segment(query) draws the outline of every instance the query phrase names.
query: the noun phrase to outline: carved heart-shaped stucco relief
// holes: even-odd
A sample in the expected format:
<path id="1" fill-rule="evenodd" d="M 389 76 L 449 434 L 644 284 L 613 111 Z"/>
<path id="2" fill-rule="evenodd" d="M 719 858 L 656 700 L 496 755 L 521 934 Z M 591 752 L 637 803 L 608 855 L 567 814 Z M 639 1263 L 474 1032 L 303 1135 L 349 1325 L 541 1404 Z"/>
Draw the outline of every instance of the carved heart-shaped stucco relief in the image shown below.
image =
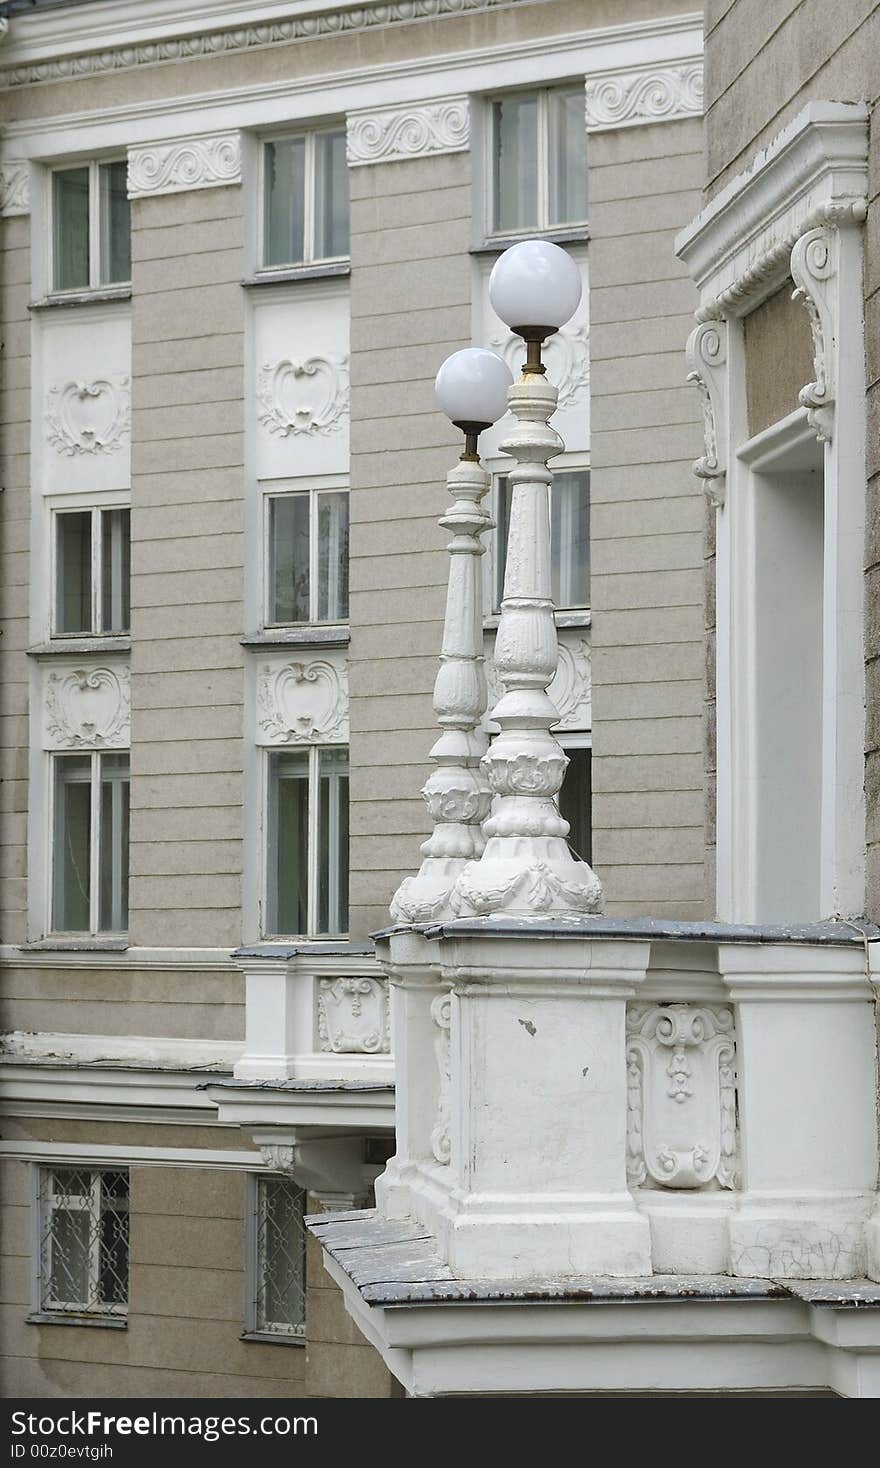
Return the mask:
<path id="1" fill-rule="evenodd" d="M 314 660 L 309 662 L 292 662 L 281 667 L 266 665 L 260 669 L 257 694 L 259 714 L 259 726 L 270 743 L 346 742 L 348 735 L 348 689 L 344 673 L 332 663 L 324 660 Z"/>
<path id="2" fill-rule="evenodd" d="M 47 440 L 58 453 L 69 457 L 118 451 L 130 430 L 130 397 L 128 377 L 110 377 L 101 379 L 72 381 L 50 388 L 46 410 Z"/>
<path id="3" fill-rule="evenodd" d="M 548 689 L 548 695 L 560 713 L 559 722 L 554 726 L 554 730 L 588 730 L 591 726 L 591 652 L 589 640 L 581 635 L 572 639 L 561 632 L 559 644 L 559 659 L 556 673 Z M 487 714 L 482 722 L 491 724 L 490 713 L 502 696 L 503 690 L 488 645 L 484 664 L 488 694 Z"/>
<path id="4" fill-rule="evenodd" d="M 47 747 L 78 748 L 127 747 L 130 739 L 130 685 L 128 668 L 93 667 L 77 669 L 65 674 L 50 672 L 45 685 L 45 730 Z"/>
<path id="5" fill-rule="evenodd" d="M 558 409 L 568 409 L 587 402 L 590 377 L 589 356 L 589 330 L 586 322 L 573 321 L 548 338 L 541 352 L 547 368 L 547 378 L 558 388 Z M 521 338 L 511 333 L 494 335 L 489 343 L 507 363 L 516 378 L 520 373 L 525 359 L 525 347 Z"/>
<path id="6" fill-rule="evenodd" d="M 339 430 L 349 409 L 349 373 L 347 356 L 326 356 L 315 355 L 305 359 L 283 359 L 266 365 L 260 370 L 257 396 L 261 408 L 257 417 L 270 433 L 286 437 L 293 435 L 326 435 Z"/>

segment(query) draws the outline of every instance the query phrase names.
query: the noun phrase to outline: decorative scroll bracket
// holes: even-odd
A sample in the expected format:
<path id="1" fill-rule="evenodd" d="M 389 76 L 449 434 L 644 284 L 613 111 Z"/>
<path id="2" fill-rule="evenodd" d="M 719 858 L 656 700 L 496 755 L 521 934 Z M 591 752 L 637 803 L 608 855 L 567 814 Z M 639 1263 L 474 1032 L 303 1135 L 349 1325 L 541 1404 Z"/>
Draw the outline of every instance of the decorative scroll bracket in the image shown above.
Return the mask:
<path id="1" fill-rule="evenodd" d="M 808 419 L 820 443 L 830 442 L 833 433 L 836 390 L 836 342 L 834 296 L 834 278 L 837 274 L 839 242 L 837 230 L 829 227 L 820 227 L 808 231 L 797 240 L 791 252 L 791 274 L 796 287 L 792 295 L 792 300 L 802 302 L 808 314 L 812 336 L 815 379 L 800 390 L 799 401 L 807 409 Z"/>
<path id="2" fill-rule="evenodd" d="M 699 324 L 691 333 L 686 344 L 686 358 L 689 369 L 687 379 L 698 387 L 702 402 L 704 454 L 693 462 L 693 473 L 701 480 L 703 489 L 712 504 L 718 509 L 724 504 L 726 491 L 727 390 L 726 373 L 727 349 L 727 323 L 722 321 L 709 321 Z"/>

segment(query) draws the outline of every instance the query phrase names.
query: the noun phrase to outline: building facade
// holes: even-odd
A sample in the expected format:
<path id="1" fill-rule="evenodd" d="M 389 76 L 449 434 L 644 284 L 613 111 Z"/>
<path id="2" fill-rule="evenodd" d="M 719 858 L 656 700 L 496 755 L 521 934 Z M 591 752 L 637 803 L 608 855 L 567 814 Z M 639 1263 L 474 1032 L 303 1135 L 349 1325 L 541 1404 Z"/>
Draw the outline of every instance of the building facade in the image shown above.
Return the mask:
<path id="1" fill-rule="evenodd" d="M 446 354 L 475 341 L 518 363 L 516 341 L 489 308 L 487 274 L 504 246 L 536 233 L 563 244 L 584 272 L 582 310 L 547 346 L 563 439 L 551 509 L 560 662 L 553 688 L 569 765 L 561 800 L 575 846 L 603 877 L 608 914 L 694 920 L 714 915 L 704 730 L 704 508 L 690 469 L 702 450 L 699 398 L 686 384 L 685 344 L 698 294 L 672 243 L 700 206 L 703 179 L 702 16 L 667 0 L 519 0 L 346 7 L 335 0 L 86 3 L 2 6 L 3 408 L 3 1032 L 4 1377 L 9 1395 L 398 1396 L 401 1388 L 349 1317 L 301 1223 L 303 1209 L 362 1205 L 393 1148 L 394 1102 L 388 987 L 369 940 L 430 827 L 422 799 L 448 566 L 441 516 L 456 437 L 434 407 L 433 377 Z M 484 632 L 488 674 L 503 582 L 507 489 L 500 426 L 481 439 L 497 525 L 484 558 Z M 758 142 L 721 124 L 714 155 L 719 186 Z"/>

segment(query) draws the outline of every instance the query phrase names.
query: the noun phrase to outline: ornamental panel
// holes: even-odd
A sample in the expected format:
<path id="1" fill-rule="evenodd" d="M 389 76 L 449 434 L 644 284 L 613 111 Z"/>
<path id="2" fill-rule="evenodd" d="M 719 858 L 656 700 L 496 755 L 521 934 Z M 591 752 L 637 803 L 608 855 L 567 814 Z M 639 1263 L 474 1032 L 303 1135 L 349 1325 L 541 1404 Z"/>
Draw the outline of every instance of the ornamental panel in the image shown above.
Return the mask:
<path id="1" fill-rule="evenodd" d="M 420 104 L 412 104 L 374 109 L 369 112 L 349 114 L 347 122 L 347 153 L 349 165 L 353 167 L 467 150 L 470 138 L 468 98 L 461 96 Z"/>
<path id="2" fill-rule="evenodd" d="M 130 741 L 130 669 L 122 662 L 101 662 L 58 669 L 57 665 L 44 668 L 42 711 L 43 749 L 54 750 L 128 748 Z"/>
<path id="3" fill-rule="evenodd" d="M 703 115 L 703 65 L 701 59 L 664 67 L 653 65 L 639 69 L 586 78 L 586 124 L 588 131 L 600 131 Z"/>
<path id="4" fill-rule="evenodd" d="M 591 727 L 591 650 L 588 632 L 584 629 L 561 629 L 558 634 L 559 648 L 559 659 L 555 676 L 548 689 L 548 695 L 560 713 L 559 722 L 553 727 L 556 732 L 590 731 Z M 494 634 L 490 634 L 485 641 L 485 668 L 488 697 L 487 712 L 483 722 L 488 731 L 495 732 L 498 728 L 489 717 L 493 708 L 501 698 L 503 690 L 497 675 L 493 658 Z"/>
<path id="5" fill-rule="evenodd" d="M 363 975 L 320 979 L 317 990 L 317 1026 L 321 1051 L 339 1054 L 386 1054 L 390 1052 L 390 1012 L 387 980 Z"/>
<path id="6" fill-rule="evenodd" d="M 304 652 L 295 658 L 273 658 L 260 661 L 257 668 L 257 726 L 256 743 L 266 746 L 334 743 L 347 744 L 349 735 L 347 667 L 344 655 L 329 651 L 317 655 Z"/>
<path id="7" fill-rule="evenodd" d="M 252 338 L 254 394 L 251 410 L 254 416 L 257 479 L 264 480 L 347 474 L 349 466 L 349 318 L 347 281 L 334 279 L 266 288 L 254 305 Z"/>
<path id="8" fill-rule="evenodd" d="M 128 155 L 128 197 L 135 199 L 144 197 L 241 183 L 241 161 L 240 134 L 236 133 L 190 138 L 167 143 L 131 148 Z"/>

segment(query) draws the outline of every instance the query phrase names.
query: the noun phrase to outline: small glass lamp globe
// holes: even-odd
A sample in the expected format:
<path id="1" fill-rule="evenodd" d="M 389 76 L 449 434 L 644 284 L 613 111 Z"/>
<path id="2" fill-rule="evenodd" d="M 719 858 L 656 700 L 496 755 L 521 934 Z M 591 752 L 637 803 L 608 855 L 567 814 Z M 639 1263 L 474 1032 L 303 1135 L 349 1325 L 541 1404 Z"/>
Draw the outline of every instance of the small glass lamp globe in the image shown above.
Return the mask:
<path id="1" fill-rule="evenodd" d="M 444 361 L 436 377 L 435 389 L 438 405 L 455 426 L 464 432 L 467 440 L 465 454 L 469 457 L 476 456 L 476 436 L 503 416 L 507 409 L 507 392 L 513 381 L 512 373 L 506 363 L 494 352 L 481 348 L 467 348 L 454 353 Z"/>
<path id="2" fill-rule="evenodd" d="M 528 343 L 529 349 L 525 371 L 541 372 L 540 344 L 574 316 L 582 296 L 582 282 L 579 268 L 566 252 L 550 241 L 539 239 L 530 239 L 511 246 L 499 257 L 490 275 L 489 296 L 492 307 L 499 318 Z"/>

